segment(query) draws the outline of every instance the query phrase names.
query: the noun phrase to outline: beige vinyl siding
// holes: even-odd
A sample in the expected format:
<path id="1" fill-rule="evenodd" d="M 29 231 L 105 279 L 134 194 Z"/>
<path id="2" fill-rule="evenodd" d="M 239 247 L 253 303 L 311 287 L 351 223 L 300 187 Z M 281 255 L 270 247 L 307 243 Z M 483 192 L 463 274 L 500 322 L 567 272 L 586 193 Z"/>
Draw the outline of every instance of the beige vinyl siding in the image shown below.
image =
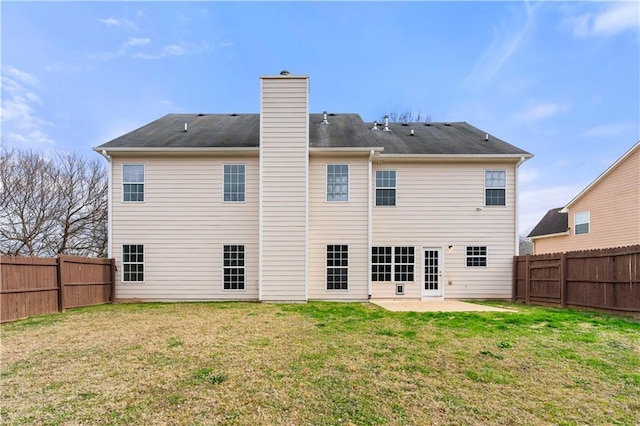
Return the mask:
<path id="1" fill-rule="evenodd" d="M 322 300 L 368 300 L 368 228 L 367 217 L 368 157 L 321 156 L 313 155 L 310 162 L 309 215 L 309 299 Z M 326 246 L 334 244 L 346 244 L 349 248 L 348 290 L 326 290 Z M 327 164 L 345 164 L 349 166 L 349 202 L 328 202 L 326 194 Z"/>
<path id="2" fill-rule="evenodd" d="M 568 217 L 569 235 L 535 239 L 535 253 L 539 254 L 580 250 L 617 247 L 629 245 L 640 244 L 640 149 L 636 149 L 631 155 L 626 158 L 598 182 L 569 208 Z M 575 234 L 575 213 L 590 212 L 589 234 Z"/>
<path id="3" fill-rule="evenodd" d="M 446 163 L 426 162 L 403 163 L 385 159 L 384 164 L 374 163 L 373 172 L 374 184 L 372 188 L 374 200 L 373 215 L 373 246 L 414 246 L 416 255 L 415 272 L 415 282 L 405 282 L 405 296 L 395 296 L 395 285 L 389 283 L 373 282 L 373 297 L 421 298 L 423 266 L 423 248 L 441 248 L 443 253 L 442 284 L 444 298 L 511 298 L 512 260 L 515 249 L 515 163 L 501 162 L 476 163 L 472 162 Z M 396 207 L 375 206 L 375 170 L 397 170 Z M 485 207 L 485 170 L 507 170 L 506 205 Z M 486 246 L 488 250 L 488 267 L 466 267 L 466 246 Z"/>
<path id="4" fill-rule="evenodd" d="M 116 284 L 117 299 L 160 300 L 164 301 L 183 300 L 256 300 L 258 296 L 258 180 L 259 165 L 257 156 L 225 158 L 203 155 L 193 157 L 192 156 L 114 157 L 112 166 L 113 202 L 113 235 L 112 248 L 118 269 Z M 224 244 L 244 244 L 246 258 L 244 291 L 223 291 L 222 248 Z M 223 164 L 246 164 L 246 201 L 239 203 L 223 203 Z M 122 164 L 145 164 L 145 201 L 141 203 L 122 202 Z M 122 283 L 122 244 L 144 244 L 145 281 L 141 283 Z"/>
<path id="5" fill-rule="evenodd" d="M 306 301 L 307 247 L 307 190 L 308 156 L 308 79 L 304 77 L 262 77 L 261 82 L 261 201 L 260 207 L 261 245 L 260 249 L 261 263 L 261 299 L 265 301 Z"/>

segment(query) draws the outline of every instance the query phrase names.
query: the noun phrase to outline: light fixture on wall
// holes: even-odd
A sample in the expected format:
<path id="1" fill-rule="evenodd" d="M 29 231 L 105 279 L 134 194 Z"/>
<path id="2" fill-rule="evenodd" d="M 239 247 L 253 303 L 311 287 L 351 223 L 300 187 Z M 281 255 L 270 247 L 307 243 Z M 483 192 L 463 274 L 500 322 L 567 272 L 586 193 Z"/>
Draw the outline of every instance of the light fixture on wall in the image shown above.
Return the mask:
<path id="1" fill-rule="evenodd" d="M 450 250 L 454 249 L 453 248 L 453 245 L 449 245 L 448 248 Z"/>

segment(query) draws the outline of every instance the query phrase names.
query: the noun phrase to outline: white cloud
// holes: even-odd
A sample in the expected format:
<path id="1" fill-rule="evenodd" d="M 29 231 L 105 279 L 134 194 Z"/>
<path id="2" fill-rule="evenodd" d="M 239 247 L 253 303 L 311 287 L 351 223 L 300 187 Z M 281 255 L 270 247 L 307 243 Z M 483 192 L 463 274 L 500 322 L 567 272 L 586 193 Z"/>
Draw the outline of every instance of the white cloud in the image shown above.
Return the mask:
<path id="1" fill-rule="evenodd" d="M 569 109 L 568 105 L 559 103 L 549 102 L 541 102 L 531 101 L 524 108 L 514 114 L 514 119 L 521 122 L 531 122 L 549 118 L 565 112 Z"/>
<path id="2" fill-rule="evenodd" d="M 151 41 L 151 39 L 149 38 L 135 38 L 131 37 L 122 45 L 126 48 L 140 46 L 148 45 Z"/>
<path id="3" fill-rule="evenodd" d="M 472 70 L 464 79 L 463 84 L 475 86 L 482 86 L 488 83 L 502 67 L 521 47 L 526 42 L 533 32 L 535 23 L 534 12 L 538 5 L 532 6 L 527 2 L 524 2 L 525 11 L 524 22 L 515 27 L 512 22 L 524 19 L 520 16 L 511 17 L 503 23 L 501 27 L 493 26 L 493 39 L 491 43 L 478 60 Z"/>
<path id="4" fill-rule="evenodd" d="M 541 187 L 537 185 L 529 188 L 521 188 L 519 196 L 519 233 L 528 234 L 535 225 L 540 221 L 547 211 L 553 208 L 563 207 L 577 195 L 589 183 L 580 183 L 576 184 L 572 184 Z"/>
<path id="5" fill-rule="evenodd" d="M 99 18 L 98 21 L 110 27 L 127 27 L 133 29 L 137 29 L 137 25 L 133 22 L 125 18 L 121 19 L 113 18 L 114 17 L 110 17 L 108 18 Z"/>
<path id="6" fill-rule="evenodd" d="M 597 126 L 590 129 L 581 134 L 581 136 L 591 138 L 607 138 L 626 137 L 626 135 L 633 134 L 634 130 L 637 136 L 637 124 L 629 123 L 612 123 Z"/>
<path id="7" fill-rule="evenodd" d="M 640 4 L 636 2 L 616 2 L 608 5 L 608 8 L 597 13 L 588 13 L 575 17 L 569 19 L 574 36 L 581 38 L 592 36 L 612 36 L 630 30 L 638 30 L 640 27 Z"/>
<path id="8" fill-rule="evenodd" d="M 183 42 L 166 45 L 161 52 L 153 53 L 149 53 L 139 52 L 134 54 L 133 57 L 140 59 L 153 60 L 173 56 L 180 56 L 198 54 L 208 50 L 209 46 L 206 42 L 197 43 L 187 42 Z"/>
<path id="9" fill-rule="evenodd" d="M 177 56 L 184 55 L 186 51 L 184 47 L 180 45 L 167 45 L 169 46 L 165 46 L 164 51 L 167 55 Z"/>
<path id="10" fill-rule="evenodd" d="M 40 97 L 33 91 L 32 86 L 37 86 L 40 82 L 35 76 L 11 66 L 5 66 L 2 70 L 2 102 L 0 106 L 0 114 L 2 118 L 3 132 L 6 142 L 11 145 L 27 145 L 35 147 L 42 145 L 50 145 L 54 143 L 51 137 L 46 133 L 45 128 L 53 124 L 38 117 L 37 106 L 43 103 Z"/>

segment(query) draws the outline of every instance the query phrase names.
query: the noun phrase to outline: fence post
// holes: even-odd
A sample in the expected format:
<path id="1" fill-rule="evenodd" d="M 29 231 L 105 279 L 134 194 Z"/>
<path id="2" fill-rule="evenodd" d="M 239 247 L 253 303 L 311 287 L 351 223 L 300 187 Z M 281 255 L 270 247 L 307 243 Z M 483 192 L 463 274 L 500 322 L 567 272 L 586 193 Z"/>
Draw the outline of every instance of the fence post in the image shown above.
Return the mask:
<path id="1" fill-rule="evenodd" d="M 566 308 L 567 304 L 567 260 L 566 253 L 562 252 L 560 255 L 560 268 L 559 272 L 560 284 L 560 290 L 561 306 Z"/>
<path id="2" fill-rule="evenodd" d="M 512 283 L 512 297 L 511 299 L 512 303 L 515 303 L 517 299 L 517 281 L 518 275 L 517 276 L 518 263 L 518 256 L 514 256 L 513 258 Z"/>
<path id="3" fill-rule="evenodd" d="M 530 259 L 531 255 L 527 254 L 525 258 L 525 264 L 526 268 L 525 277 L 525 302 L 528 306 L 530 303 Z"/>
<path id="4" fill-rule="evenodd" d="M 57 258 L 57 278 L 58 284 L 58 312 L 64 312 L 65 308 L 64 299 L 64 285 L 63 276 L 64 263 L 65 263 L 63 255 L 59 254 Z"/>
<path id="5" fill-rule="evenodd" d="M 111 272 L 110 277 L 111 282 L 110 289 L 110 302 L 113 304 L 115 301 L 115 289 L 116 271 L 116 267 L 115 258 L 111 258 L 110 261 L 110 268 Z"/>

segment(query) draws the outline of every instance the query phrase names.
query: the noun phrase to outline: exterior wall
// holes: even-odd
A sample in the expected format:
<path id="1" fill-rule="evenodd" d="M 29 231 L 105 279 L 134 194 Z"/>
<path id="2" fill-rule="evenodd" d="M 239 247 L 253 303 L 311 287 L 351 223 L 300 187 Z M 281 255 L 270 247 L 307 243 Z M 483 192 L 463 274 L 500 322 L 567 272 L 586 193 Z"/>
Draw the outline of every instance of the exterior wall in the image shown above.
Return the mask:
<path id="1" fill-rule="evenodd" d="M 258 296 L 258 176 L 259 167 L 257 155 L 221 158 L 204 154 L 197 156 L 174 156 L 116 157 L 112 158 L 112 252 L 117 264 L 116 297 L 120 299 L 163 300 L 230 300 L 243 299 L 256 300 Z M 246 261 L 245 272 L 246 289 L 242 291 L 223 291 L 222 248 L 223 244 L 244 244 Z M 246 203 L 223 203 L 223 164 L 246 164 Z M 122 248 L 123 244 L 144 244 L 145 279 L 144 283 L 122 283 Z M 141 203 L 123 202 L 122 187 L 122 164 L 143 164 L 145 168 L 145 201 Z"/>
<path id="2" fill-rule="evenodd" d="M 369 260 L 368 237 L 368 200 L 367 196 L 368 178 L 368 153 L 367 156 L 354 157 L 336 156 L 312 156 L 310 163 L 309 224 L 309 299 L 332 300 L 368 300 L 368 264 Z M 326 290 L 326 247 L 330 244 L 346 244 L 349 248 L 348 290 Z M 326 194 L 326 177 L 328 164 L 347 164 L 349 168 L 349 202 L 328 202 Z"/>
<path id="3" fill-rule="evenodd" d="M 534 253 L 539 254 L 603 248 L 610 248 L 640 244 L 640 149 L 637 149 L 625 159 L 570 207 L 568 217 L 570 235 L 534 239 Z M 575 235 L 574 214 L 590 211 L 589 233 Z"/>
<path id="4" fill-rule="evenodd" d="M 261 117 L 260 130 L 261 134 L 260 153 L 260 227 L 261 301 L 304 301 L 307 297 L 307 226 L 308 214 L 307 209 L 308 165 L 308 77 L 281 76 L 283 77 L 261 77 Z"/>
<path id="5" fill-rule="evenodd" d="M 395 296 L 395 283 L 373 282 L 373 298 L 396 298 L 417 299 L 421 297 L 423 270 L 423 247 L 433 247 L 442 249 L 443 258 L 442 279 L 443 297 L 448 298 L 510 298 L 512 290 L 512 259 L 515 254 L 516 228 L 515 162 L 458 162 L 454 163 L 432 162 L 402 162 L 385 159 L 383 163 L 374 161 L 373 170 L 373 246 L 415 246 L 415 282 L 405 282 L 404 296 Z M 507 170 L 506 207 L 485 207 L 484 170 Z M 397 170 L 397 191 L 395 207 L 375 206 L 375 170 Z M 487 267 L 466 267 L 466 246 L 487 246 Z"/>

